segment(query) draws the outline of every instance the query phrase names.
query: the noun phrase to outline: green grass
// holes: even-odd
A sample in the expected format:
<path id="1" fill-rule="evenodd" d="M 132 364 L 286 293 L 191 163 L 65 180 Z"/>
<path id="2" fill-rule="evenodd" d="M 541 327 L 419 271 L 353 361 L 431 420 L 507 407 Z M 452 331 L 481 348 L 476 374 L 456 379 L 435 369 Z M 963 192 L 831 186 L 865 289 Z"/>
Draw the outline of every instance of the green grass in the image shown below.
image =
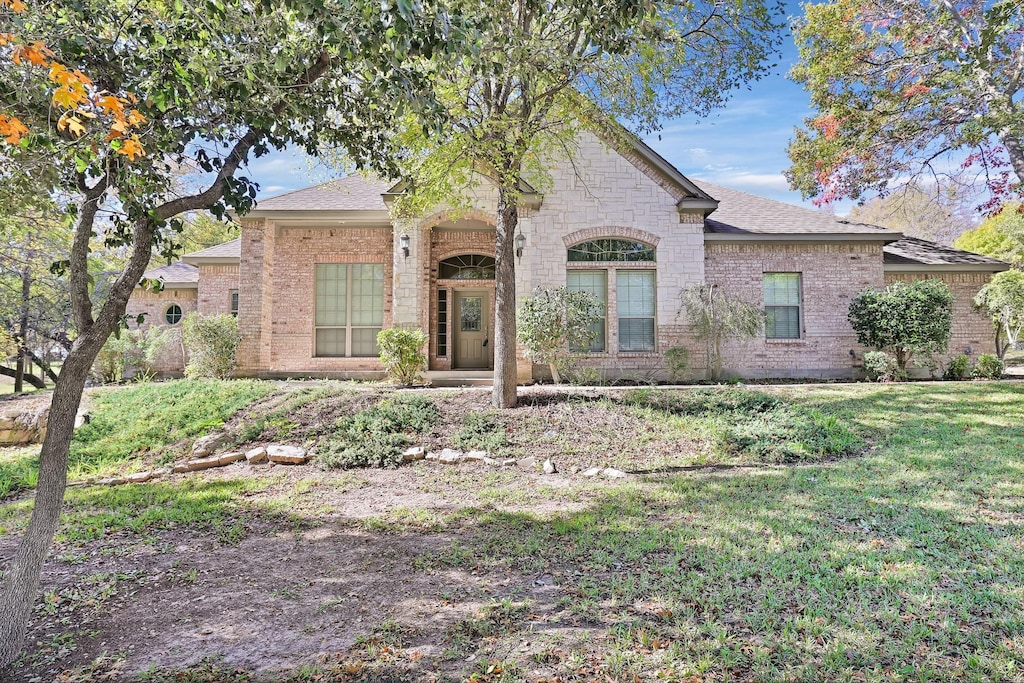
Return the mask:
<path id="1" fill-rule="evenodd" d="M 97 392 L 93 401 L 90 422 L 76 431 L 71 445 L 68 470 L 70 480 L 121 471 L 143 458 L 152 457 L 165 464 L 182 453 L 171 448 L 176 443 L 208 433 L 223 425 L 236 411 L 263 396 L 272 389 L 272 384 L 249 380 L 218 381 L 210 380 L 183 380 L 160 383 L 148 383 Z M 34 487 L 38 468 L 38 448 L 28 449 L 6 449 L 0 453 L 0 500 L 16 492 Z"/>
<path id="2" fill-rule="evenodd" d="M 358 467 L 397 467 L 402 461 L 402 452 L 412 441 L 412 434 L 419 434 L 429 430 L 439 419 L 438 408 L 430 398 L 416 393 L 385 398 L 365 409 L 337 420 L 334 431 L 327 434 L 318 444 L 317 460 L 324 468 L 339 469 Z"/>
<path id="3" fill-rule="evenodd" d="M 497 413 L 492 411 L 481 413 L 471 413 L 465 416 L 462 427 L 452 438 L 452 445 L 456 448 L 464 450 L 484 450 L 493 455 L 497 453 L 508 444 L 506 429 L 501 422 Z"/>
<path id="4" fill-rule="evenodd" d="M 786 391 L 801 407 L 848 421 L 877 445 L 862 457 L 822 465 L 671 476 L 646 484 L 634 482 L 613 490 L 585 510 L 568 514 L 540 515 L 494 512 L 481 516 L 478 533 L 433 555 L 433 566 L 514 571 L 529 576 L 548 571 L 561 577 L 563 618 L 605 632 L 612 640 L 575 655 L 599 659 L 601 675 L 630 680 L 663 674 L 765 680 L 1021 680 L 1024 671 L 1024 389 L 1016 384 L 841 386 Z"/>

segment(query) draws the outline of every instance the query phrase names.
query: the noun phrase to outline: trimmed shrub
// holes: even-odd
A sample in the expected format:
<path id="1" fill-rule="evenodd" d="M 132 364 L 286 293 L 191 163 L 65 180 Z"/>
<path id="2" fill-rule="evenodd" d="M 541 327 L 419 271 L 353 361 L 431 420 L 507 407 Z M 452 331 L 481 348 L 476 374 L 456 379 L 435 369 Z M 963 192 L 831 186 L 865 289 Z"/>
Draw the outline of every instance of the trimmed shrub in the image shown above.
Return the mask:
<path id="1" fill-rule="evenodd" d="M 904 379 L 905 375 L 900 369 L 896 358 L 887 353 L 879 351 L 870 351 L 863 354 L 863 366 L 868 380 L 874 382 L 891 382 Z"/>
<path id="2" fill-rule="evenodd" d="M 188 354 L 188 361 L 185 368 L 185 375 L 189 378 L 224 378 L 230 375 L 236 365 L 236 353 L 240 338 L 236 317 L 229 314 L 206 316 L 193 312 L 186 315 L 182 322 L 182 342 Z"/>
<path id="3" fill-rule="evenodd" d="M 998 379 L 1002 377 L 1005 369 L 1005 365 L 1003 361 L 996 356 L 991 354 L 983 354 L 979 358 L 973 372 L 974 378 L 993 379 Z"/>
<path id="4" fill-rule="evenodd" d="M 555 384 L 561 384 L 561 373 L 571 369 L 572 359 L 577 352 L 586 352 L 598 335 L 597 330 L 603 319 L 604 307 L 594 295 L 587 292 L 570 290 L 565 287 L 547 288 L 538 287 L 531 296 L 524 298 L 517 311 L 517 339 L 525 348 L 525 356 L 537 364 L 547 364 Z"/>
<path id="5" fill-rule="evenodd" d="M 389 328 L 378 332 L 377 339 L 380 360 L 390 381 L 403 386 L 409 386 L 422 379 L 422 373 L 427 367 L 427 357 L 423 350 L 428 340 L 426 334 L 418 329 Z"/>
<path id="6" fill-rule="evenodd" d="M 944 372 L 943 377 L 944 380 L 957 381 L 964 380 L 969 376 L 971 371 L 969 358 L 964 354 L 958 354 L 951 359 Z"/>
<path id="7" fill-rule="evenodd" d="M 359 467 L 395 468 L 402 462 L 402 451 L 412 443 L 412 435 L 429 431 L 439 418 L 437 407 L 428 397 L 412 395 L 395 397 L 383 400 L 367 409 L 340 419 L 336 423 L 336 431 L 319 445 L 317 459 L 322 466 L 329 469 L 343 469 Z"/>

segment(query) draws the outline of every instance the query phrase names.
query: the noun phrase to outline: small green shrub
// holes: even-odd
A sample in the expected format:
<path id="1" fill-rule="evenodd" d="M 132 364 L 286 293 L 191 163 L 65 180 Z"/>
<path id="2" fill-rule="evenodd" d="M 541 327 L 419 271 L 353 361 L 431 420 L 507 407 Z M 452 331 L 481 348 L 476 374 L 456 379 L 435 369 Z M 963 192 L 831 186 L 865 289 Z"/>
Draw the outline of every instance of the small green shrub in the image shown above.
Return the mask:
<path id="1" fill-rule="evenodd" d="M 998 379 L 1002 377 L 1005 369 L 1005 365 L 1003 361 L 996 356 L 991 354 L 982 354 L 979 358 L 973 372 L 974 378 L 994 379 Z"/>
<path id="2" fill-rule="evenodd" d="M 409 386 L 422 379 L 422 373 L 427 367 L 427 357 L 423 350 L 428 340 L 426 335 L 420 330 L 416 329 L 388 328 L 378 332 L 377 339 L 380 360 L 390 381 L 405 386 Z"/>
<path id="3" fill-rule="evenodd" d="M 93 364 L 92 373 L 102 383 L 114 383 L 134 377 L 145 377 L 153 374 L 153 367 L 161 351 L 172 343 L 175 336 L 172 330 L 159 326 L 151 326 L 143 330 L 123 330 L 116 336 L 111 336 L 99 352 Z"/>
<path id="4" fill-rule="evenodd" d="M 240 338 L 236 317 L 229 314 L 206 316 L 193 312 L 186 315 L 182 322 L 182 342 L 188 353 L 188 361 L 185 368 L 185 375 L 189 378 L 224 378 L 230 375 L 236 365 L 236 353 Z"/>
<path id="5" fill-rule="evenodd" d="M 397 467 L 402 461 L 402 452 L 412 441 L 411 435 L 429 431 L 439 418 L 437 407 L 431 400 L 423 396 L 412 395 L 385 399 L 367 409 L 340 419 L 336 423 L 336 430 L 318 446 L 318 462 L 327 469 L 344 469 L 358 467 Z"/>
<path id="6" fill-rule="evenodd" d="M 966 379 L 969 375 L 971 370 L 969 358 L 964 354 L 958 354 L 950 360 L 943 374 L 943 380 L 958 381 Z"/>
<path id="7" fill-rule="evenodd" d="M 905 379 L 905 375 L 900 370 L 896 358 L 886 352 L 876 351 L 866 351 L 863 356 L 863 366 L 868 380 L 874 382 L 891 382 Z"/>
<path id="8" fill-rule="evenodd" d="M 684 347 L 674 347 L 666 350 L 665 355 L 666 368 L 671 381 L 678 382 L 684 379 L 690 364 L 690 353 L 688 349 Z"/>
<path id="9" fill-rule="evenodd" d="M 485 450 L 489 452 L 493 452 L 507 445 L 508 441 L 505 428 L 493 411 L 484 413 L 470 413 L 464 419 L 462 428 L 452 438 L 452 446 L 464 450 Z"/>

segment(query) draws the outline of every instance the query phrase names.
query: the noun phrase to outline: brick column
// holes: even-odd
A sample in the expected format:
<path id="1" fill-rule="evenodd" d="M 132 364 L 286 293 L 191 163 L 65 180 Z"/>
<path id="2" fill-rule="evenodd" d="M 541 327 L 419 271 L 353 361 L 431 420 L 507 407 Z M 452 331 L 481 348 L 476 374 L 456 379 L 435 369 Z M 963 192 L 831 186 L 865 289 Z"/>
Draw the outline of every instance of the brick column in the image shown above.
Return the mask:
<path id="1" fill-rule="evenodd" d="M 238 281 L 239 297 L 238 327 L 241 337 L 237 354 L 237 367 L 236 374 L 242 376 L 253 376 L 263 369 L 260 356 L 264 332 L 269 333 L 269 328 L 264 329 L 262 325 L 264 250 L 265 246 L 264 233 L 268 222 L 261 219 L 243 222 L 241 233 L 240 258 Z"/>

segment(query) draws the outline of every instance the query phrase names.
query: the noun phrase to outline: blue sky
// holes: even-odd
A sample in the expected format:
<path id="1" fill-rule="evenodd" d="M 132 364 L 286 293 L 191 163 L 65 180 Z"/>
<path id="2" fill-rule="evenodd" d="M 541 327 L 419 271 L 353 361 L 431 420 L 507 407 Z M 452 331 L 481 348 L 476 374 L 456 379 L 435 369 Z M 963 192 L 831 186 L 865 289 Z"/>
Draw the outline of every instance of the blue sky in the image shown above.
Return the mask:
<path id="1" fill-rule="evenodd" d="M 788 80 L 786 74 L 796 57 L 796 51 L 787 29 L 782 47 L 783 53 L 771 75 L 736 92 L 724 108 L 705 118 L 692 117 L 665 121 L 661 131 L 648 137 L 645 141 L 688 177 L 711 182 L 796 204 L 811 205 L 802 201 L 799 193 L 790 191 L 782 172 L 789 165 L 785 150 L 794 128 L 810 113 L 808 96 L 799 85 Z M 260 197 L 266 197 L 327 180 L 331 177 L 324 169 L 314 169 L 304 154 L 286 151 L 267 156 L 250 164 L 250 176 L 261 185 Z M 801 12 L 798 2 L 787 2 L 787 10 L 791 16 Z M 837 213 L 845 213 L 848 207 L 836 206 Z"/>

